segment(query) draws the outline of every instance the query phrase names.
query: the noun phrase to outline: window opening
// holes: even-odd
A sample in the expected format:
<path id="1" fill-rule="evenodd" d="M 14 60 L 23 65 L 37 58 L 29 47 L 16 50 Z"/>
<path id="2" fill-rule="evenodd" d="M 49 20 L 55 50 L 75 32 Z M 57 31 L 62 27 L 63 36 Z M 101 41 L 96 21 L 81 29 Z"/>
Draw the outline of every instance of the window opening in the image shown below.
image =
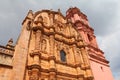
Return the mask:
<path id="1" fill-rule="evenodd" d="M 60 57 L 62 62 L 66 62 L 66 54 L 62 49 L 60 52 Z"/>

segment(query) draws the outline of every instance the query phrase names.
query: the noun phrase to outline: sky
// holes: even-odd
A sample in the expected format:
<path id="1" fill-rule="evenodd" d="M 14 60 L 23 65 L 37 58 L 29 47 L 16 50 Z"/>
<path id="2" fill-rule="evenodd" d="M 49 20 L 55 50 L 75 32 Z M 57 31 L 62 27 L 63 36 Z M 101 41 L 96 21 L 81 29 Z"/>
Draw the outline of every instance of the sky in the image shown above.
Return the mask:
<path id="1" fill-rule="evenodd" d="M 19 33 L 20 35 L 21 26 L 22 26 L 21 24 L 23 20 L 26 16 L 29 10 L 33 10 L 35 12 L 44 9 L 52 9 L 56 11 L 60 8 L 62 13 L 65 15 L 67 9 L 68 9 L 71 7 L 78 7 L 81 11 L 87 15 L 89 22 L 91 26 L 95 31 L 95 36 L 96 34 L 98 44 L 101 49 L 105 52 L 105 56 L 108 61 L 110 61 L 110 67 L 112 71 L 113 77 L 114 75 L 115 80 L 120 80 L 120 54 L 119 56 L 120 52 L 119 46 L 120 42 L 120 4 L 120 0 L 1 0 L 0 5 L 0 45 L 6 45 L 7 41 L 11 38 L 15 41 L 17 40 Z"/>

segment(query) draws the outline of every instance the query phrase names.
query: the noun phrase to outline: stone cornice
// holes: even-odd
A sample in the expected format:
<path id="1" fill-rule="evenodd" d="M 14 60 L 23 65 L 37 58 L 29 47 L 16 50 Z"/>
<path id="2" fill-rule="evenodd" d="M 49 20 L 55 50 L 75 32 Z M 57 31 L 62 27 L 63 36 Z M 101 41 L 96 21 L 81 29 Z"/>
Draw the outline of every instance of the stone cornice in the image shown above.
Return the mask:
<path id="1" fill-rule="evenodd" d="M 38 50 L 32 50 L 34 51 L 30 53 L 30 57 L 31 55 L 32 57 L 36 55 L 38 55 L 40 57 L 41 56 L 41 52 Z"/>
<path id="2" fill-rule="evenodd" d="M 51 59 L 55 61 L 56 64 L 59 64 L 64 65 L 68 67 L 74 68 L 81 67 L 81 69 L 85 70 L 86 69 L 90 69 L 90 67 L 83 64 L 70 64 L 66 62 L 61 62 L 60 60 L 56 60 L 55 56 L 49 57 L 47 57 L 41 56 L 41 60 L 50 61 Z"/>
<path id="3" fill-rule="evenodd" d="M 92 48 L 87 50 L 89 51 L 88 52 L 98 56 L 102 58 L 106 58 L 103 56 L 103 53 L 99 54 L 97 53 L 100 51 L 97 51 Z M 92 51 L 92 49 L 93 49 L 93 50 Z"/>
<path id="4" fill-rule="evenodd" d="M 13 58 L 13 54 L 6 53 L 0 52 L 0 54 L 3 54 L 7 56 L 12 56 Z"/>
<path id="5" fill-rule="evenodd" d="M 0 64 L 0 67 L 8 68 L 12 69 L 14 67 L 11 65 Z"/>
<path id="6" fill-rule="evenodd" d="M 90 57 L 95 59 L 101 62 L 108 64 L 110 62 L 108 61 L 107 60 L 95 55 L 91 54 L 89 54 Z"/>
<path id="7" fill-rule="evenodd" d="M 88 44 L 87 47 L 90 48 L 94 49 L 95 51 L 100 52 L 103 54 L 105 53 L 101 50 L 100 49 Z"/>
<path id="8" fill-rule="evenodd" d="M 88 25 L 83 22 L 83 21 L 78 20 L 73 24 L 77 27 L 81 27 L 78 25 L 81 24 L 83 28 L 84 25 L 84 28 L 87 28 L 83 30 L 89 30 L 93 32 L 94 32 L 94 29 L 92 28 Z"/>
<path id="9" fill-rule="evenodd" d="M 101 62 L 92 58 L 90 58 L 90 60 L 98 63 L 109 67 L 108 62 L 107 64 L 103 62 Z"/>
<path id="10" fill-rule="evenodd" d="M 0 45 L 0 48 L 8 49 L 9 50 L 14 51 L 14 49 L 5 47 L 5 46 Z"/>
<path id="11" fill-rule="evenodd" d="M 14 49 L 8 48 L 3 46 L 1 47 L 0 45 L 0 54 L 3 54 L 9 56 L 13 56 L 14 52 Z"/>
<path id="12" fill-rule="evenodd" d="M 32 65 L 27 66 L 28 70 L 37 69 L 40 71 L 41 70 L 41 66 L 36 64 L 32 64 Z"/>

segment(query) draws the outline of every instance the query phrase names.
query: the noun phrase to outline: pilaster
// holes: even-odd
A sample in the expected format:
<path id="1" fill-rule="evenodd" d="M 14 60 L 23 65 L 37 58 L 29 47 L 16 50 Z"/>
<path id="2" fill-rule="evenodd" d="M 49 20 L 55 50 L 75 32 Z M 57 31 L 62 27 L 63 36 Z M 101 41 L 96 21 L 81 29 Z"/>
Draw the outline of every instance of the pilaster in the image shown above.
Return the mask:
<path id="1" fill-rule="evenodd" d="M 34 49 L 32 53 L 30 53 L 30 55 L 33 59 L 33 64 L 28 66 L 28 70 L 29 80 L 39 80 L 41 69 L 40 63 L 41 59 L 40 61 L 41 56 L 40 47 L 41 33 L 41 32 L 38 28 L 35 32 L 35 51 Z"/>
<path id="2" fill-rule="evenodd" d="M 27 62 L 28 48 L 29 44 L 29 40 L 31 35 L 30 36 L 31 31 L 29 30 L 27 30 L 26 25 L 27 24 L 29 20 L 28 19 L 24 22 L 21 33 L 16 44 L 15 49 L 14 55 L 13 58 L 13 68 L 10 80 L 24 80 L 25 76 L 26 66 Z"/>
<path id="3" fill-rule="evenodd" d="M 50 64 L 49 69 L 49 79 L 52 80 L 56 80 L 56 70 L 55 61 L 55 57 L 54 56 L 50 56 L 49 59 L 49 66 Z"/>
<path id="4" fill-rule="evenodd" d="M 84 63 L 84 67 L 87 67 L 89 64 L 89 62 L 87 54 L 85 50 L 86 49 L 82 47 L 80 50 L 81 50 L 81 54 L 83 58 Z"/>

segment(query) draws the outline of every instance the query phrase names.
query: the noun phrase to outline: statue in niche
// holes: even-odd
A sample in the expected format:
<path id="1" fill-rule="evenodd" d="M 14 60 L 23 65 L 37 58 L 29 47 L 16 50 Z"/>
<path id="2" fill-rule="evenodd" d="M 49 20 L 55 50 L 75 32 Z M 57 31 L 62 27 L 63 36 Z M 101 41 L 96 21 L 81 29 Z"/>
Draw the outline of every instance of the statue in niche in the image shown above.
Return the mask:
<path id="1" fill-rule="evenodd" d="M 42 51 L 46 51 L 47 43 L 47 42 L 44 38 L 42 41 Z"/>
<path id="2" fill-rule="evenodd" d="M 38 16 L 38 23 L 39 21 L 38 26 L 42 27 L 40 26 L 42 26 L 43 19 L 41 15 L 39 18 Z"/>
<path id="3" fill-rule="evenodd" d="M 77 47 L 76 52 L 76 53 L 80 54 L 79 50 L 80 51 Z"/>
<path id="4" fill-rule="evenodd" d="M 40 27 L 42 26 L 43 19 L 42 16 L 39 16 L 36 21 L 34 21 L 35 24 Z"/>
<path id="5" fill-rule="evenodd" d="M 30 30 L 31 26 L 31 21 L 28 21 L 26 29 L 29 30 Z"/>
<path id="6" fill-rule="evenodd" d="M 75 56 L 79 56 L 80 52 L 79 54 L 79 49 L 75 49 L 74 47 L 74 50 Z"/>
<path id="7" fill-rule="evenodd" d="M 60 48 L 60 46 L 59 42 L 56 42 L 55 47 L 56 45 L 57 52 Z"/>
<path id="8" fill-rule="evenodd" d="M 64 28 L 65 35 L 70 36 L 72 35 L 70 35 L 71 31 L 70 33 L 70 27 L 68 25 L 64 25 L 65 30 Z"/>
<path id="9" fill-rule="evenodd" d="M 60 24 L 58 26 L 60 30 L 61 33 L 63 30 L 63 26 L 64 25 Z"/>
<path id="10" fill-rule="evenodd" d="M 58 28 L 56 22 L 55 24 L 54 22 L 53 27 L 55 27 L 55 31 L 58 31 Z"/>
<path id="11" fill-rule="evenodd" d="M 48 26 L 48 18 L 47 17 L 43 17 L 43 24 L 44 26 Z"/>
<path id="12" fill-rule="evenodd" d="M 56 32 L 60 32 L 60 24 L 56 23 L 54 25 Z"/>
<path id="13" fill-rule="evenodd" d="M 76 55 L 79 56 L 79 59 L 82 64 L 83 61 L 80 49 L 78 47 L 76 50 Z"/>
<path id="14" fill-rule="evenodd" d="M 50 24 L 51 27 L 53 24 L 53 14 L 49 14 Z"/>
<path id="15" fill-rule="evenodd" d="M 62 22 L 62 16 L 60 15 L 61 13 L 59 8 L 58 11 L 59 15 L 58 16 L 57 14 L 58 18 L 57 20 L 61 22 Z"/>
<path id="16" fill-rule="evenodd" d="M 59 51 L 58 44 L 59 43 L 55 42 L 55 46 L 54 50 L 56 59 L 60 58 L 59 57 L 59 53 L 58 55 Z"/>

